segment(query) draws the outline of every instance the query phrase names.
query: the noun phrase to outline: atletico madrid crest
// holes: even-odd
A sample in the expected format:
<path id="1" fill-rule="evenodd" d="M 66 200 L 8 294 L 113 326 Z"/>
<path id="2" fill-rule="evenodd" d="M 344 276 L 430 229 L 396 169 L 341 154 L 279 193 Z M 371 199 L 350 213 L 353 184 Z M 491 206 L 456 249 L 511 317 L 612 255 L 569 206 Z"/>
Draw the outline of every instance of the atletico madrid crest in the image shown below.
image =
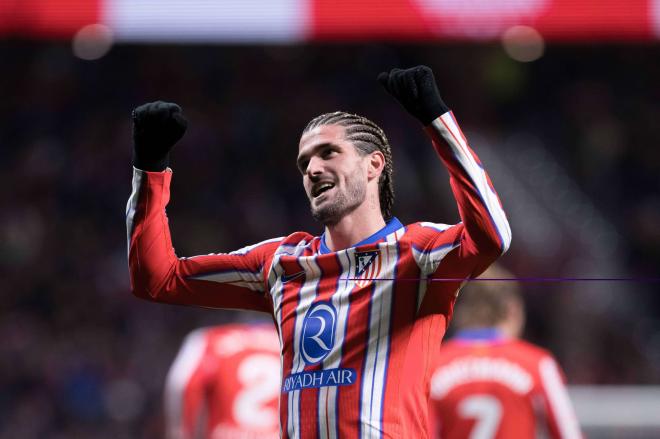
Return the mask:
<path id="1" fill-rule="evenodd" d="M 373 280 L 378 278 L 381 268 L 381 264 L 380 251 L 357 252 L 355 254 L 355 272 L 354 279 L 358 287 L 367 287 Z"/>

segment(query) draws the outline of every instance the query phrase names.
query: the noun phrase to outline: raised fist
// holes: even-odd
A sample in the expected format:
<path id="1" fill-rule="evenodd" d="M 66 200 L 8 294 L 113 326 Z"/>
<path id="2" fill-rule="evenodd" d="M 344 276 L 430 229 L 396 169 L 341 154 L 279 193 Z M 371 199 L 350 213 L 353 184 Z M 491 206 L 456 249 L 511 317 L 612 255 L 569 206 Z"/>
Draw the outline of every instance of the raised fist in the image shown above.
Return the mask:
<path id="1" fill-rule="evenodd" d="M 395 97 L 398 101 L 409 113 L 415 117 L 425 126 L 429 125 L 435 119 L 450 110 L 444 103 L 441 98 L 435 81 L 433 73 L 429 67 L 421 65 L 407 69 L 401 69 L 395 68 L 387 72 L 383 72 L 378 75 L 377 79 L 390 94 Z"/>
<path id="2" fill-rule="evenodd" d="M 132 113 L 133 125 L 133 136 L 134 150 L 133 163 L 136 168 L 147 171 L 162 171 L 166 169 L 169 163 L 169 152 L 173 147 L 183 136 L 187 127 L 187 120 L 183 117 L 181 108 L 177 104 L 159 101 L 144 104 L 134 109 Z"/>

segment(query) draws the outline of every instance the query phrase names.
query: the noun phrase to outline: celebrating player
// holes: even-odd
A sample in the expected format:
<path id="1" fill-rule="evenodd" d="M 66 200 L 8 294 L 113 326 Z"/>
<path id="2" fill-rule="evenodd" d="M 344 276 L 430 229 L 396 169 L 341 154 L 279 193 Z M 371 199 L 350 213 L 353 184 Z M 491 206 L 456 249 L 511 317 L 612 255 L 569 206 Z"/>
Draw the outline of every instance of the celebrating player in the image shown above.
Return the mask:
<path id="1" fill-rule="evenodd" d="M 474 281 L 464 288 L 458 301 L 458 307 L 452 324 L 458 331 L 455 337 L 442 345 L 431 381 L 431 426 L 433 437 L 447 439 L 533 438 L 549 436 L 553 438 L 580 438 L 581 434 L 558 366 L 552 355 L 541 348 L 518 339 L 522 331 L 524 320 L 523 304 L 515 281 Z M 512 277 L 510 273 L 493 266 L 483 274 L 482 278 L 506 279 Z"/>
<path id="2" fill-rule="evenodd" d="M 442 101 L 430 68 L 422 66 L 404 70 L 396 69 L 378 76 L 379 82 L 411 114 L 422 123 L 450 177 L 450 182 L 462 221 L 455 225 L 420 222 L 404 226 L 392 215 L 393 197 L 391 148 L 383 131 L 366 117 L 340 112 L 324 114 L 309 122 L 300 138 L 297 163 L 313 216 L 325 226 L 320 237 L 303 232 L 264 241 L 231 253 L 178 258 L 172 247 L 166 212 L 172 173 L 168 166 L 168 152 L 184 133 L 187 125 L 177 105 L 160 102 L 145 104 L 134 111 L 134 163 L 133 192 L 126 207 L 131 283 L 135 295 L 154 301 L 210 307 L 248 309 L 271 313 L 278 327 L 282 354 L 281 427 L 283 437 L 399 438 L 426 437 L 430 367 L 449 320 L 456 294 L 464 279 L 478 275 L 510 246 L 510 229 L 500 202 L 482 165 L 469 146 L 452 113 Z"/>
<path id="3" fill-rule="evenodd" d="M 186 338 L 168 374 L 165 391 L 165 409 L 167 428 L 167 438 L 172 439 L 193 439 L 201 437 L 211 439 L 274 439 L 279 437 L 278 401 L 280 390 L 280 361 L 278 336 L 272 324 L 234 324 L 196 330 Z"/>

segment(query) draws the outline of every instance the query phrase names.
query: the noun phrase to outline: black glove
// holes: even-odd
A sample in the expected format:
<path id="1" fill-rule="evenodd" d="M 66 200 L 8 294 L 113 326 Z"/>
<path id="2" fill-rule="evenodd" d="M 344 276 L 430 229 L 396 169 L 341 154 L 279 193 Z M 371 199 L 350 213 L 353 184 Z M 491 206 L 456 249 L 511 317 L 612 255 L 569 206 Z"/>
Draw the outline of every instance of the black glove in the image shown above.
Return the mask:
<path id="1" fill-rule="evenodd" d="M 162 171 L 166 169 L 169 163 L 169 152 L 177 141 L 181 139 L 187 129 L 187 120 L 183 117 L 181 108 L 177 104 L 160 101 L 144 104 L 134 109 L 132 113 L 133 125 L 133 136 L 134 148 L 133 163 L 136 168 L 147 171 Z"/>
<path id="2" fill-rule="evenodd" d="M 425 126 L 429 125 L 435 119 L 450 110 L 442 100 L 439 93 L 434 77 L 433 73 L 429 67 L 422 65 L 403 70 L 396 68 L 387 72 L 383 72 L 378 75 L 377 79 L 390 94 L 396 98 L 399 102 L 409 113 L 415 117 Z"/>

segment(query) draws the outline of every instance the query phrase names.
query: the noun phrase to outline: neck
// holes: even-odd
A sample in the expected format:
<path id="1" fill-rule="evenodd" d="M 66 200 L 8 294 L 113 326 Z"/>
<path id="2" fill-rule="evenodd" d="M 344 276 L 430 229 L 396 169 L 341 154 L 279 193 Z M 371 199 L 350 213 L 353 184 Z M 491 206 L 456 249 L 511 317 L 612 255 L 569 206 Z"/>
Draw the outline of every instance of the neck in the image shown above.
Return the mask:
<path id="1" fill-rule="evenodd" d="M 373 207 L 372 203 L 363 203 L 352 212 L 344 217 L 335 224 L 325 226 L 325 244 L 333 252 L 348 248 L 372 235 L 384 227 L 386 224 L 381 213 L 379 205 Z"/>

